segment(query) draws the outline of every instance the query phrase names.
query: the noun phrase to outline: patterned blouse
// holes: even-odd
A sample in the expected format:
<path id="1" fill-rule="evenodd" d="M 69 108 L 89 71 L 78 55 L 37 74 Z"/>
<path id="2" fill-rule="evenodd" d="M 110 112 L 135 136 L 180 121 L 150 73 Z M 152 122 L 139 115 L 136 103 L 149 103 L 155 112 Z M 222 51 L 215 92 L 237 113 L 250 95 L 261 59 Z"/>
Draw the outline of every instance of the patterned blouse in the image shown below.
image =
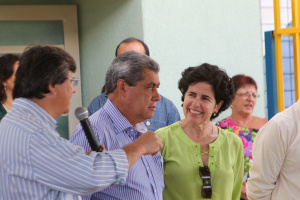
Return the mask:
<path id="1" fill-rule="evenodd" d="M 249 176 L 249 170 L 252 166 L 253 161 L 252 158 L 252 148 L 253 142 L 257 134 L 258 130 L 259 129 L 254 129 L 243 127 L 238 125 L 229 118 L 227 118 L 223 120 L 216 123 L 217 126 L 228 131 L 233 132 L 241 138 L 243 143 L 244 149 L 244 175 L 243 182 L 245 182 Z"/>

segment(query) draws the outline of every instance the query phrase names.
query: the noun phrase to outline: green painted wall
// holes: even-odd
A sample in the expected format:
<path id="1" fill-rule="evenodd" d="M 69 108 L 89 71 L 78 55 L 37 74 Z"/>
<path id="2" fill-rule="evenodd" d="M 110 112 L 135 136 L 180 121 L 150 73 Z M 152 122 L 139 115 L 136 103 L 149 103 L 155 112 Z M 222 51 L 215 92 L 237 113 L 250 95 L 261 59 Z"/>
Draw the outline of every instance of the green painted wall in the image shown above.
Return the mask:
<path id="1" fill-rule="evenodd" d="M 57 5 L 74 4 L 78 6 L 79 41 L 80 51 L 81 77 L 83 105 L 88 106 L 92 99 L 97 96 L 100 92 L 104 83 L 105 73 L 114 58 L 114 54 L 117 44 L 125 38 L 131 36 L 139 38 L 143 38 L 142 13 L 141 1 L 137 0 L 56 0 L 0 0 L 0 5 Z"/>
<path id="2" fill-rule="evenodd" d="M 180 95 L 176 85 L 184 68 L 206 62 L 218 65 L 223 68 L 232 76 L 238 73 L 244 73 L 254 77 L 258 84 L 260 96 L 254 114 L 263 117 L 265 116 L 264 101 L 264 88 L 263 59 L 261 42 L 260 7 L 259 1 L 233 0 L 229 1 L 215 0 L 211 1 L 187 0 L 0 0 L 0 5 L 35 5 L 76 4 L 78 8 L 79 36 L 82 92 L 83 105 L 87 106 L 93 98 L 99 94 L 103 85 L 106 71 L 114 57 L 115 48 L 120 41 L 127 37 L 133 36 L 143 40 L 149 45 L 151 57 L 158 61 L 161 66 L 160 78 L 161 82 L 160 93 L 172 100 L 182 114 Z M 223 118 L 229 115 L 229 111 L 219 117 Z"/>
<path id="3" fill-rule="evenodd" d="M 257 82 L 259 92 L 261 96 L 257 103 L 254 114 L 263 117 L 265 116 L 264 84 L 263 65 L 263 59 L 261 42 L 260 1 L 229 0 L 231 1 L 217 0 L 210 1 L 188 0 L 190 1 L 182 0 L 144 0 L 142 5 L 143 11 L 144 39 L 149 46 L 151 52 L 151 56 L 161 65 L 160 79 L 161 85 L 159 89 L 160 93 L 172 100 L 180 111 L 183 117 L 181 105 L 181 93 L 177 88 L 181 73 L 184 69 L 190 66 L 195 66 L 205 62 L 217 65 L 226 70 L 230 77 L 239 73 L 244 73 L 253 77 Z M 229 116 L 231 113 L 230 109 L 218 118 L 220 119 Z"/>

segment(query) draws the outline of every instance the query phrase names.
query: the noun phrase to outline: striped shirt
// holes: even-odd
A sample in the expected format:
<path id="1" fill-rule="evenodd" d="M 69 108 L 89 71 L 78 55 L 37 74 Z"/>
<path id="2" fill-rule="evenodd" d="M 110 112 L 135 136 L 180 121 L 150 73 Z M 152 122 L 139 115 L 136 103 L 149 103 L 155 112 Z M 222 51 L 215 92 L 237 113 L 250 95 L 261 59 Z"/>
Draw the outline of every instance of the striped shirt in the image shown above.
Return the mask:
<path id="1" fill-rule="evenodd" d="M 28 99 L 20 98 L 15 100 L 12 108 L 2 120 L 0 126 L 0 199 L 6 200 L 23 199 L 33 200 L 36 199 L 45 199 L 49 200 L 58 199 L 81 199 L 81 195 L 86 195 L 98 191 L 107 187 L 112 184 L 125 184 L 129 166 L 125 152 L 122 150 L 100 153 L 92 152 L 89 156 L 85 155 L 85 150 L 81 147 L 73 145 L 68 141 L 60 137 L 56 130 L 56 121 L 44 110 L 35 103 Z"/>
<path id="2" fill-rule="evenodd" d="M 170 100 L 165 97 L 161 95 L 161 100 L 157 102 L 157 106 L 152 119 L 148 119 L 143 123 L 147 126 L 148 130 L 154 131 L 158 130 L 158 129 L 172 124 L 180 120 L 180 115 L 177 109 L 174 104 Z M 102 107 L 103 107 L 107 99 L 107 96 L 105 92 L 100 95 L 94 98 L 93 100 L 88 107 L 89 115 L 91 115 L 97 111 Z"/>
<path id="3" fill-rule="evenodd" d="M 92 195 L 90 199 L 96 199 L 115 200 L 119 199 L 126 200 L 162 200 L 162 192 L 164 188 L 163 171 L 161 154 L 159 153 L 154 156 L 149 155 L 143 156 L 129 169 L 127 180 L 125 185 L 115 185 L 101 191 Z M 96 136 L 101 144 L 103 144 L 109 150 L 118 149 L 132 142 L 142 133 L 138 132 L 120 112 L 110 100 L 108 99 L 102 108 L 91 116 L 90 120 L 95 132 Z M 79 125 L 71 137 L 70 141 L 73 143 L 84 147 L 86 151 L 91 148 L 90 146 L 80 125 Z M 89 199 L 90 197 L 84 197 L 84 199 Z"/>

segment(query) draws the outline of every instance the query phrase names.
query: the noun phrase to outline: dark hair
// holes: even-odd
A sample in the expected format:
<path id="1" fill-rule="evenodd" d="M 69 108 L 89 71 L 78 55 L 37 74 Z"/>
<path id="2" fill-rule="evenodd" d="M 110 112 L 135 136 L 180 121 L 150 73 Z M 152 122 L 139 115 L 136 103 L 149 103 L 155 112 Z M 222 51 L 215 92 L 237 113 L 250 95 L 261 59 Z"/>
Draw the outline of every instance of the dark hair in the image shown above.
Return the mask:
<path id="1" fill-rule="evenodd" d="M 159 72 L 159 67 L 158 63 L 148 56 L 145 55 L 138 52 L 133 51 L 129 51 L 123 53 L 114 59 L 107 72 L 106 77 L 106 82 L 105 84 L 106 88 L 106 92 L 107 94 L 111 93 L 115 90 L 117 86 L 117 82 L 119 79 L 123 79 L 131 86 L 135 86 L 137 83 L 145 78 L 145 70 L 147 69 L 153 71 L 157 73 Z"/>
<path id="2" fill-rule="evenodd" d="M 117 57 L 117 53 L 119 46 L 123 43 L 128 43 L 135 42 L 135 41 L 139 42 L 143 45 L 145 52 L 145 54 L 148 56 L 150 56 L 150 53 L 147 45 L 142 41 L 136 38 L 132 37 L 128 38 L 127 38 L 122 41 L 117 47 L 115 52 L 115 56 Z"/>
<path id="3" fill-rule="evenodd" d="M 239 74 L 234 76 L 233 75 L 232 79 L 235 90 L 236 91 L 240 88 L 248 84 L 251 85 L 253 85 L 257 91 L 257 84 L 253 78 L 249 76 L 247 76 L 243 74 Z"/>
<path id="4" fill-rule="evenodd" d="M 179 80 L 178 87 L 182 94 L 182 101 L 184 101 L 184 97 L 190 85 L 196 83 L 203 82 L 207 83 L 212 86 L 213 91 L 215 95 L 216 102 L 217 104 L 223 101 L 223 103 L 218 112 L 215 116 L 212 115 L 210 119 L 211 120 L 219 116 L 220 113 L 225 110 L 229 107 L 234 97 L 234 87 L 232 81 L 225 71 L 221 69 L 217 66 L 205 63 L 201 65 L 194 67 L 190 67 L 186 69 L 182 72 L 182 78 Z"/>
<path id="5" fill-rule="evenodd" d="M 9 79 L 14 73 L 14 64 L 19 60 L 19 56 L 12 54 L 7 54 L 0 57 L 0 100 L 1 102 L 5 102 L 7 98 L 5 91 L 5 87 L 3 84 L 3 82 Z"/>
<path id="6" fill-rule="evenodd" d="M 54 85 L 63 83 L 66 79 L 69 71 L 75 72 L 76 68 L 76 65 L 74 60 L 67 52 L 60 48 L 54 46 L 44 45 L 36 45 L 38 46 L 28 47 L 22 55 L 20 59 L 20 63 L 16 76 L 15 84 L 13 92 L 13 98 L 17 98 L 21 97 L 28 98 L 35 98 L 42 99 L 45 94 L 49 92 L 48 88 L 50 83 L 54 86 Z"/>

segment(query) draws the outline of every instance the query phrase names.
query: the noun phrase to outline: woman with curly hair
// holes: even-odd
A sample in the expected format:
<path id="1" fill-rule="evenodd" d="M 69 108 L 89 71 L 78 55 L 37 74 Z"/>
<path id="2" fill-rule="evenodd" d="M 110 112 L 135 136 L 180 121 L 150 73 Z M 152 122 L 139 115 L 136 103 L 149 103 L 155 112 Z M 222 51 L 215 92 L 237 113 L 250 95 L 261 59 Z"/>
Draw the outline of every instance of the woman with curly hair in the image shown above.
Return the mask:
<path id="1" fill-rule="evenodd" d="M 16 55 L 11 54 L 7 54 L 0 57 L 0 102 L 1 100 L 0 109 L 0 121 L 6 114 L 11 108 L 13 103 L 12 90 L 13 92 L 15 78 L 15 74 L 18 68 L 19 64 L 19 57 Z"/>
<path id="2" fill-rule="evenodd" d="M 240 200 L 243 172 L 243 146 L 242 142 L 238 136 L 219 128 L 210 121 L 217 117 L 220 113 L 228 108 L 234 97 L 234 88 L 231 80 L 225 72 L 216 66 L 205 63 L 199 66 L 186 68 L 183 72 L 178 87 L 182 94 L 184 119 L 169 126 L 160 129 L 156 131 L 162 139 L 164 145 L 161 152 L 164 160 L 164 171 L 165 189 L 163 193 L 164 200 L 203 199 Z"/>

